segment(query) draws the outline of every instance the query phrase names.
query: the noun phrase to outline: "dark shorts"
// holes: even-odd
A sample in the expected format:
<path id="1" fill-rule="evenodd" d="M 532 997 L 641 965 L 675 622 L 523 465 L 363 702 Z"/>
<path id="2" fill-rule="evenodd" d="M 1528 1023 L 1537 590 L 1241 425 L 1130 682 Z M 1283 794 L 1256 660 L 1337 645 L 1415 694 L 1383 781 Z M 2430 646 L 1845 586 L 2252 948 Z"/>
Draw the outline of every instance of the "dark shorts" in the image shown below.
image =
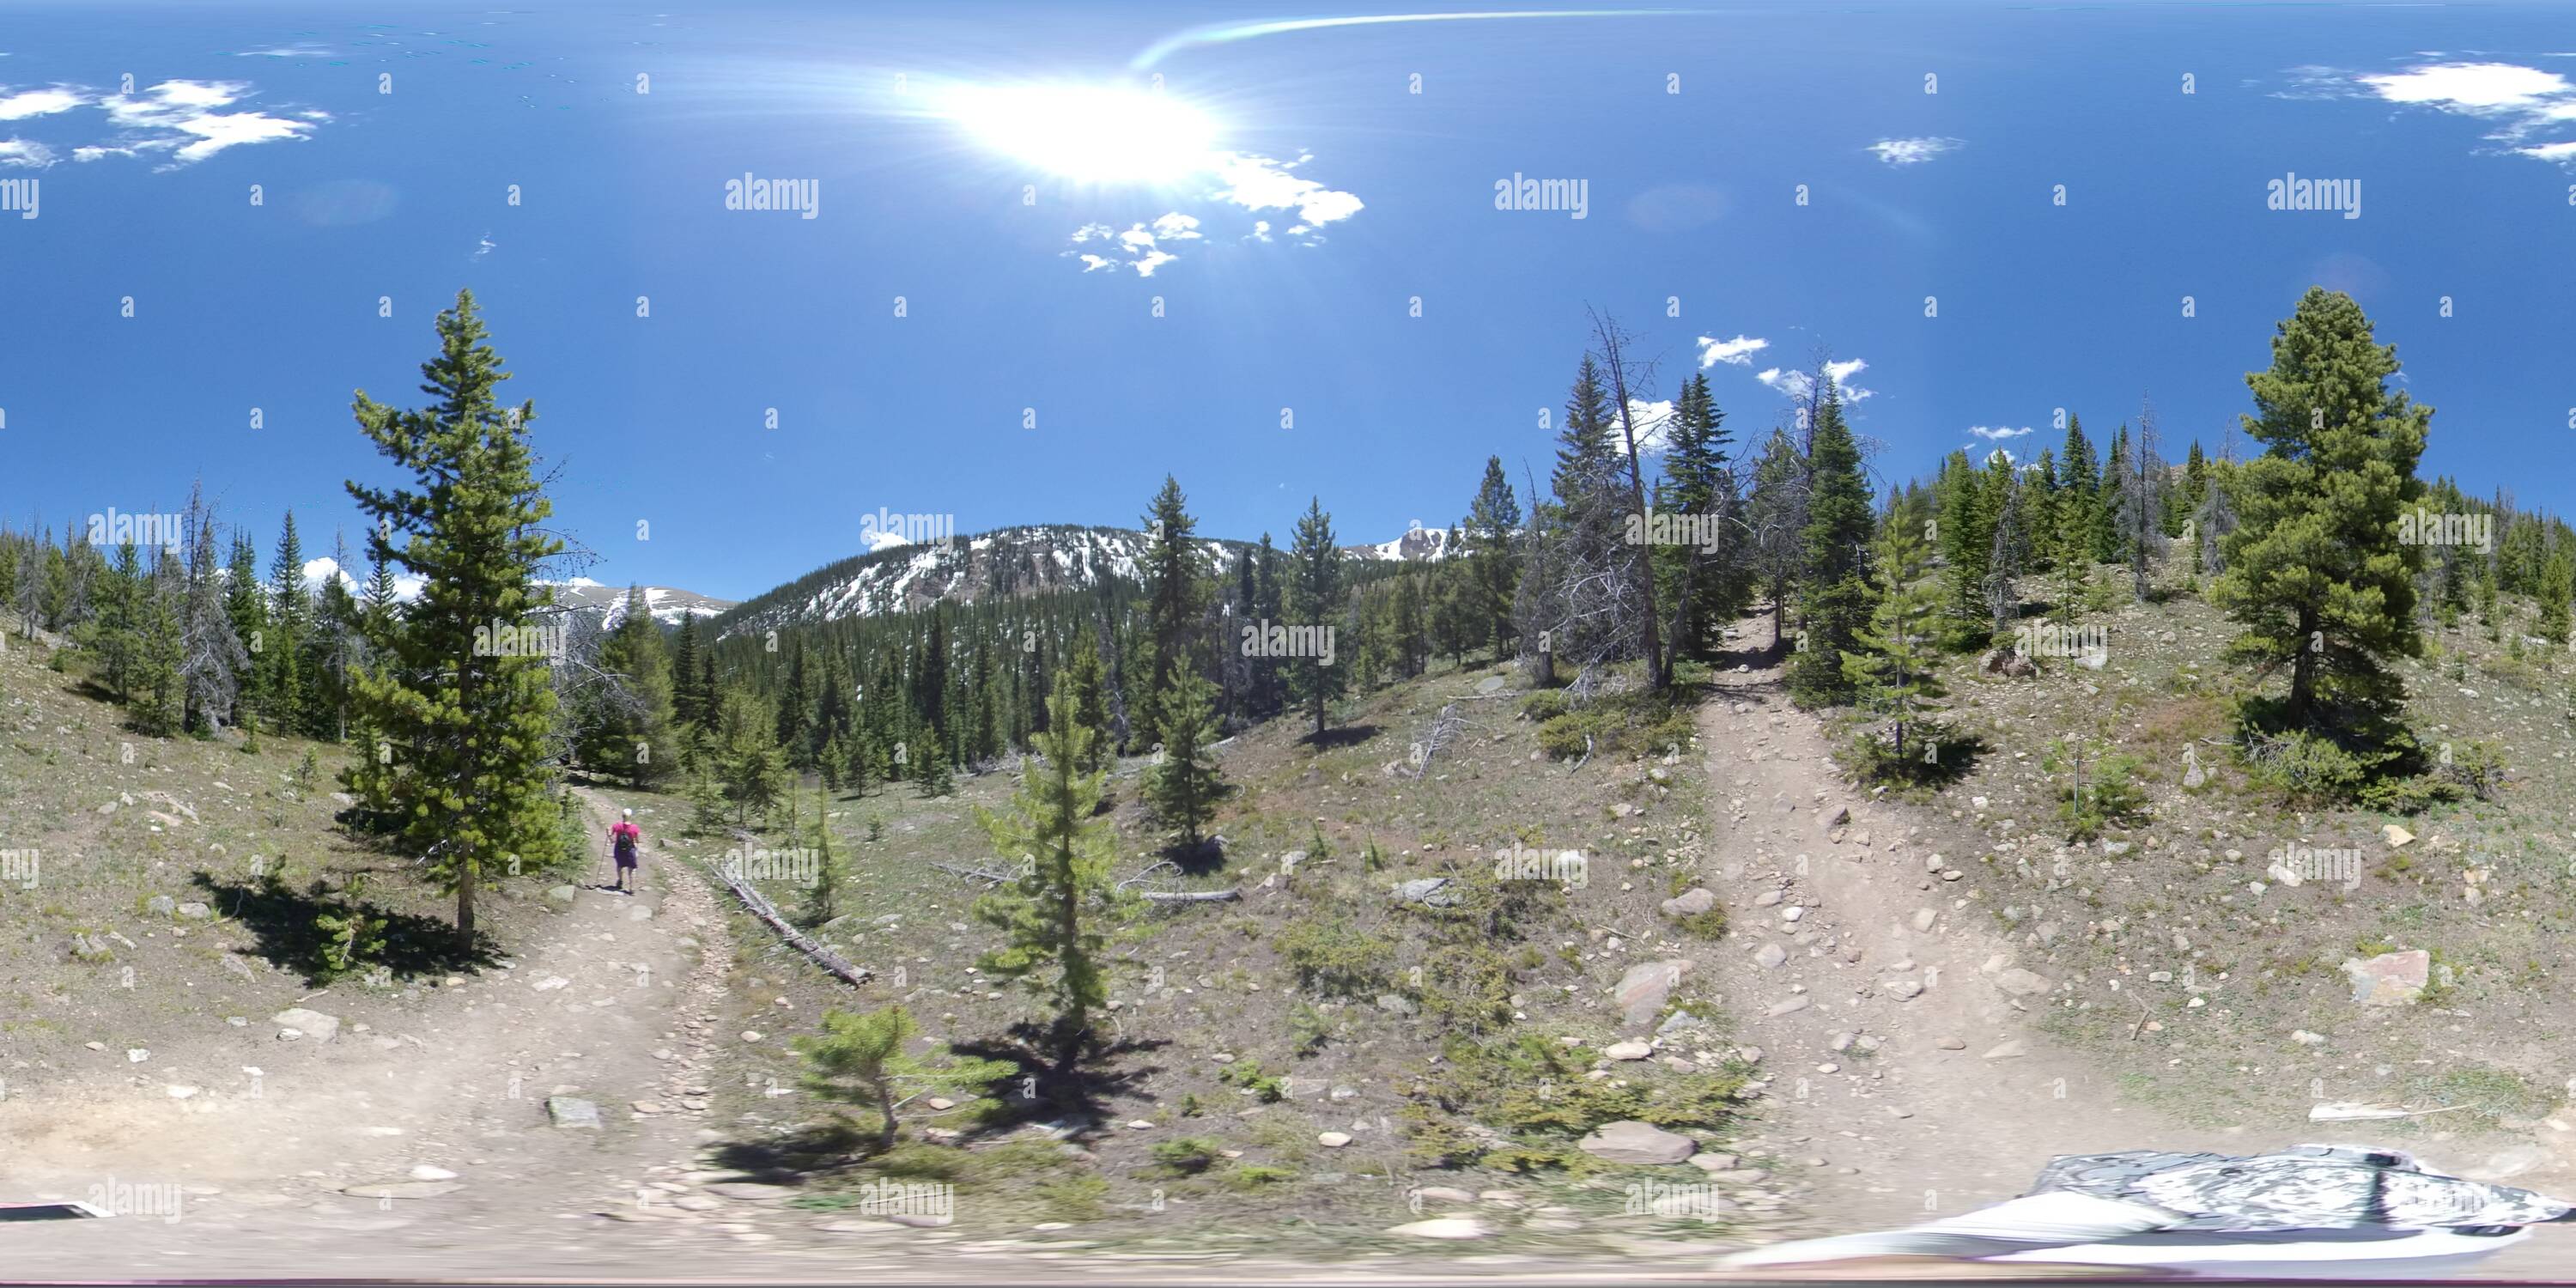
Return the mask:
<path id="1" fill-rule="evenodd" d="M 631 852 L 618 854 L 614 856 L 616 867 L 621 870 L 638 868 L 637 855 Z"/>

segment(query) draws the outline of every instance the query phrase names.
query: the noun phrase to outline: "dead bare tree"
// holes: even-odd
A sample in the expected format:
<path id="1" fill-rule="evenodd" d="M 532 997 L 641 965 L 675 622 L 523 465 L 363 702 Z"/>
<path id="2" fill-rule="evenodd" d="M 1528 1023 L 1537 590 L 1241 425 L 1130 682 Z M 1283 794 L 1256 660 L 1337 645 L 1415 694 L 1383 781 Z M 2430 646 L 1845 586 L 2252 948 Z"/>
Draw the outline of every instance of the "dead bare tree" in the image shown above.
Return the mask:
<path id="1" fill-rule="evenodd" d="M 1609 381 L 1611 395 L 1615 399 L 1621 426 L 1632 511 L 1642 521 L 1648 510 L 1639 455 L 1639 440 L 1634 421 L 1631 372 L 1626 350 L 1631 339 L 1609 315 L 1587 309 L 1593 323 L 1595 350 Z M 1669 687 L 1670 674 L 1661 644 L 1651 559 L 1637 558 L 1632 575 L 1637 582 L 1636 595 L 1643 608 L 1637 622 L 1650 687 L 1659 691 Z M 1652 378 L 1652 363 L 1638 366 L 1634 385 L 1649 386 Z"/>
<path id="2" fill-rule="evenodd" d="M 2165 483 L 2164 466 L 2158 455 L 2158 440 L 2152 403 L 2142 398 L 2141 420 L 2119 483 L 2117 519 L 2128 545 L 2134 599 L 2143 602 L 2150 594 L 2150 556 L 2161 551 L 2164 540 L 2160 526 L 2161 502 Z"/>

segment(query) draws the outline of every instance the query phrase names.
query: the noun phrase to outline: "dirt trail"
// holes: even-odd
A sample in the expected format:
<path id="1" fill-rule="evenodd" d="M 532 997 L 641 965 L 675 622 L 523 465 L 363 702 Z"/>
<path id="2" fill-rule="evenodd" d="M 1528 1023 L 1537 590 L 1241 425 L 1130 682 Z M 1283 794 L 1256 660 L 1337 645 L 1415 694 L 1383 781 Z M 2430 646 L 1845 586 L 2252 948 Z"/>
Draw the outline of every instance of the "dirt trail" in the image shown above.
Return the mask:
<path id="1" fill-rule="evenodd" d="M 130 1068 L 121 1059 L 67 1083 L 23 1088 L 0 1106 L 13 1194 L 91 1200 L 96 1186 L 143 1186 L 128 1198 L 149 1201 L 177 1186 L 181 1216 L 9 1227 L 12 1272 L 103 1275 L 380 1272 L 390 1262 L 427 1274 L 446 1267 L 460 1249 L 531 1254 L 560 1265 L 566 1220 L 632 1201 L 648 1167 L 690 1167 L 708 1075 L 730 949 L 724 917 L 702 882 L 649 848 L 638 895 L 607 891 L 604 853 L 576 876 L 572 903 L 503 968 L 441 982 L 406 1024 L 358 1031 L 354 1014 L 370 1011 L 355 984 L 320 991 L 301 1004 L 323 1014 L 352 1013 L 334 1037 L 285 1041 L 265 1014 L 236 1027 L 209 1015 L 213 1036 L 179 1043 Z M 548 1125 L 547 1098 L 560 1093 L 597 1104 L 602 1130 L 563 1130 Z M 419 1166 L 456 1173 L 452 1192 L 418 1181 L 417 1197 L 350 1196 L 346 1187 L 412 1181 Z M 592 796 L 593 836 L 604 837 L 608 811 Z"/>
<path id="2" fill-rule="evenodd" d="M 1734 927 L 1716 978 L 1745 1041 L 1762 1048 L 1776 1108 L 1769 1135 L 1781 1154 L 1816 1183 L 1808 1214 L 1822 1232 L 1899 1224 L 1957 1212 L 2020 1193 L 2053 1153 L 2144 1147 L 2244 1150 L 2286 1143 L 2183 1128 L 2120 1101 L 2108 1075 L 2079 1056 L 2053 1048 L 2031 1025 L 2058 979 L 1995 931 L 1990 903 L 1965 897 L 1978 880 L 1945 881 L 1926 861 L 1970 870 L 1991 843 L 1926 810 L 1857 793 L 1833 765 L 1816 719 L 1790 706 L 1776 665 L 1723 674 L 1699 721 L 1710 770 L 1711 874 Z M 1745 639 L 1771 639 L 1768 617 L 1744 622 Z M 1835 1051 L 1838 1034 L 1878 1040 L 1875 1052 L 1862 1040 Z"/>

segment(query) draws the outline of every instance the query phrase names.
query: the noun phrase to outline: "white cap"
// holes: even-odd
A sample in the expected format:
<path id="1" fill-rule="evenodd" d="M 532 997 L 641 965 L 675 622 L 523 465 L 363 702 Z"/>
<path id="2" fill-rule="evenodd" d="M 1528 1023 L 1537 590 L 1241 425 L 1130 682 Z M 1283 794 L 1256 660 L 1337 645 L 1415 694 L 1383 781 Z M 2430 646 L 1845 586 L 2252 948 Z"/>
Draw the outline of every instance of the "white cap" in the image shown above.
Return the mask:
<path id="1" fill-rule="evenodd" d="M 628 818 L 632 817 L 633 811 L 630 807 L 622 811 L 622 816 Z"/>

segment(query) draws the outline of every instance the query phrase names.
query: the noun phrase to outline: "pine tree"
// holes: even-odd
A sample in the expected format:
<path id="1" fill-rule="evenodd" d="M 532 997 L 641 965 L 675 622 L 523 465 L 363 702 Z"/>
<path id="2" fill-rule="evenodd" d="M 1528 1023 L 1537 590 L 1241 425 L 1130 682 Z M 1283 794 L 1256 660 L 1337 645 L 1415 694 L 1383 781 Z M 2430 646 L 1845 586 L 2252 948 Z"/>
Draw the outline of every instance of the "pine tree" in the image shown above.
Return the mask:
<path id="1" fill-rule="evenodd" d="M 322 583 L 315 612 L 316 687 L 313 702 L 315 732 L 345 743 L 349 735 L 349 677 L 357 662 L 363 638 L 361 606 L 348 587 L 346 538 L 336 532 L 331 574 Z"/>
<path id="2" fill-rule="evenodd" d="M 1716 407 L 1705 372 L 1684 385 L 1667 426 L 1663 487 L 1659 488 L 1659 506 L 1697 521 L 1722 538 L 1715 550 L 1705 541 L 1690 541 L 1656 547 L 1669 589 L 1671 621 L 1670 644 L 1676 657 L 1703 653 L 1735 607 L 1729 566 L 1734 560 L 1733 541 L 1724 540 L 1736 522 L 1726 465 L 1729 437 L 1723 427 L 1725 413 Z"/>
<path id="3" fill-rule="evenodd" d="M 2536 632 L 2554 647 L 2566 647 L 2571 626 L 2570 615 L 2571 582 L 2576 582 L 2576 564 L 2571 564 L 2569 552 L 2563 543 L 2549 558 L 2543 571 L 2538 598 L 2538 620 Z"/>
<path id="4" fill-rule="evenodd" d="M 1755 468 L 1755 483 L 1747 506 L 1752 534 L 1752 554 L 1763 593 L 1770 601 L 1775 641 L 1785 642 L 1787 605 L 1800 571 L 1807 507 L 1805 458 L 1793 436 L 1783 427 L 1769 436 Z"/>
<path id="5" fill-rule="evenodd" d="M 1176 481 L 1168 475 L 1143 519 L 1150 539 L 1137 568 L 1146 588 L 1143 686 L 1140 700 L 1130 714 L 1133 728 L 1144 738 L 1160 727 L 1159 701 L 1171 688 L 1174 673 L 1195 667 L 1207 595 L 1205 559 L 1195 540 L 1196 520 L 1186 510 L 1186 499 Z"/>
<path id="6" fill-rule="evenodd" d="M 216 523 L 213 508 L 203 501 L 201 491 L 193 491 L 183 523 L 189 538 L 185 587 L 179 618 L 181 645 L 178 667 L 183 704 L 183 728 L 210 735 L 233 717 L 243 678 L 252 662 L 227 610 L 222 559 L 218 552 Z"/>
<path id="7" fill-rule="evenodd" d="M 93 659 L 101 686 L 120 703 L 132 704 L 142 641 L 139 630 L 144 595 L 148 592 L 133 544 L 129 541 L 119 544 L 116 558 L 98 594 L 98 615 L 85 627 L 84 651 Z"/>
<path id="8" fill-rule="evenodd" d="M 258 570 L 258 553 L 245 528 L 235 530 L 230 546 L 230 556 L 223 580 L 223 596 L 226 616 L 231 620 L 234 635 L 249 653 L 249 666 L 237 674 L 244 724 L 248 724 L 254 712 L 275 728 L 275 707 L 270 686 L 280 641 L 273 638 L 265 583 Z"/>
<path id="9" fill-rule="evenodd" d="M 1840 662 L 1864 709 L 1888 718 L 1892 724 L 1894 756 L 1899 763 L 1909 762 L 1908 735 L 1931 709 L 1927 703 L 1945 696 L 1928 632 L 1939 599 L 1931 582 L 1922 580 L 1925 560 L 1924 544 L 1910 523 L 1891 523 L 1885 528 L 1878 547 L 1879 599 L 1869 628 L 1860 635 L 1861 650 L 1844 652 Z"/>
<path id="10" fill-rule="evenodd" d="M 1942 479 L 1935 490 L 1942 496 L 1937 535 L 1946 560 L 1950 610 L 1963 621 L 1982 621 L 1988 616 L 1988 588 L 1995 518 L 1981 472 L 1972 467 L 1965 451 L 1956 451 L 1945 461 Z"/>
<path id="11" fill-rule="evenodd" d="M 144 578 L 137 598 L 135 662 L 131 685 L 135 697 L 132 719 L 138 732 L 167 737 L 183 729 L 186 709 L 185 652 L 185 610 L 188 581 L 180 558 L 164 549 L 155 549 L 151 573 Z"/>
<path id="12" fill-rule="evenodd" d="M 1819 380 L 1811 461 L 1811 488 L 1804 542 L 1801 652 L 1791 665 L 1788 686 L 1793 699 L 1808 708 L 1846 704 L 1857 692 L 1840 664 L 1843 653 L 1855 650 L 1873 607 L 1865 550 L 1873 531 L 1870 496 L 1859 453 L 1841 414 L 1839 394 L 1829 376 Z"/>
<path id="13" fill-rule="evenodd" d="M 1105 683 L 1099 652 L 1091 631 L 1078 628 L 1073 658 L 1059 682 L 1059 687 L 1070 695 L 1072 717 L 1095 736 L 1083 745 L 1088 748 L 1089 760 L 1075 766 L 1077 772 L 1087 774 L 1100 771 L 1105 765 L 1108 754 L 1110 726 Z"/>
<path id="14" fill-rule="evenodd" d="M 1273 543 L 1271 534 L 1265 531 L 1261 537 L 1255 561 L 1255 597 L 1252 607 L 1253 627 L 1261 627 L 1284 621 L 1285 580 L 1278 551 Z M 1255 711 L 1264 716 L 1275 714 L 1282 709 L 1284 699 L 1280 669 L 1277 661 L 1262 654 L 1253 658 L 1252 675 L 1256 696 Z"/>
<path id="15" fill-rule="evenodd" d="M 685 614 L 678 629 L 672 659 L 674 719 L 685 726 L 704 727 L 708 713 L 704 696 L 699 689 L 699 664 L 700 650 L 696 614 Z"/>
<path id="16" fill-rule="evenodd" d="M 875 1148 L 880 1154 L 895 1147 L 898 1137 L 897 1110 L 902 1103 L 932 1092 L 949 1092 L 961 1100 L 983 1096 L 992 1085 L 1016 1071 L 1009 1063 L 989 1059 L 953 1057 L 945 1044 L 918 1044 L 919 1028 L 908 1011 L 899 1004 L 864 1014 L 827 1009 L 818 1035 L 795 1037 L 792 1044 L 806 1064 L 802 1087 L 821 1101 L 860 1105 L 876 1115 Z"/>
<path id="17" fill-rule="evenodd" d="M 585 765 L 624 777 L 641 790 L 663 781 L 676 767 L 676 744 L 672 729 L 672 686 L 667 670 L 668 657 L 641 585 L 631 585 L 619 623 L 600 644 L 597 662 L 599 676 L 580 736 L 580 753 Z"/>
<path id="18" fill-rule="evenodd" d="M 1146 793 L 1157 820 L 1177 832 L 1180 846 L 1194 850 L 1201 842 L 1201 829 L 1213 817 L 1217 801 L 1227 789 L 1210 748 L 1219 736 L 1213 709 L 1213 687 L 1196 675 L 1184 671 L 1174 678 L 1174 689 L 1158 705 L 1164 716 L 1157 759 L 1147 776 Z"/>
<path id="19" fill-rule="evenodd" d="M 1472 589 L 1472 600 L 1463 605 L 1470 611 L 1458 624 L 1494 645 L 1497 661 L 1506 655 L 1513 638 L 1513 603 L 1521 573 L 1518 549 L 1522 511 L 1498 456 L 1489 456 L 1485 472 L 1468 513 L 1458 528 L 1464 539 L 1459 548 L 1471 572 L 1465 586 Z"/>
<path id="20" fill-rule="evenodd" d="M 2277 713 L 2286 727 L 2301 728 L 2323 719 L 2340 725 L 2339 708 L 2373 716 L 2394 715 L 2404 684 L 2385 663 L 2422 652 L 2413 619 L 2419 547 L 2398 541 L 2398 514 L 2422 492 L 2414 472 L 2425 443 L 2431 411 L 2388 383 L 2399 370 L 2393 347 L 2374 343 L 2370 322 L 2350 296 L 2311 287 L 2273 341 L 2273 366 L 2246 376 L 2258 413 L 2242 418 L 2245 431 L 2270 450 L 2240 467 L 2233 491 L 2244 523 L 2226 542 L 2227 570 L 2212 588 L 2212 599 L 2244 628 L 2227 653 L 2267 673 L 2287 663 L 2291 669 L 2289 693 Z"/>
<path id="21" fill-rule="evenodd" d="M 1046 1032 L 1059 1075 L 1071 1073 L 1081 1058 L 1093 1013 L 1106 1005 L 1107 983 L 1102 960 L 1109 939 L 1101 921 L 1120 912 L 1128 901 L 1112 880 L 1113 838 L 1109 819 L 1095 817 L 1102 793 L 1102 776 L 1080 773 L 1075 767 L 1100 755 L 1087 744 L 1097 736 L 1075 716 L 1070 692 L 1060 689 L 1049 701 L 1048 732 L 1035 738 L 1035 755 L 1023 762 L 1022 782 L 1007 816 L 978 809 L 978 817 L 1003 861 L 1020 864 L 1018 877 L 977 902 L 976 917 L 1004 933 L 1006 945 L 982 957 L 981 969 L 1041 991 L 1054 1011 Z"/>
<path id="22" fill-rule="evenodd" d="M 273 725 L 285 732 L 308 733 L 315 728 L 306 669 L 306 654 L 312 646 L 313 618 L 311 599 L 304 582 L 302 549 L 291 510 L 287 513 L 272 559 L 266 608 L 272 628 L 265 688 Z"/>
<path id="23" fill-rule="evenodd" d="M 808 899 L 805 919 L 809 925 L 819 926 L 834 919 L 838 914 L 843 878 L 839 863 L 830 848 L 829 806 L 830 798 L 828 791 L 818 790 L 813 831 L 813 848 L 815 852 L 815 879 L 807 891 Z"/>
<path id="24" fill-rule="evenodd" d="M 547 657 L 497 647 L 497 628 L 533 626 L 551 598 L 536 576 L 541 563 L 562 548 L 541 526 L 552 510 L 535 477 L 528 435 L 532 404 L 503 410 L 495 397 L 504 372 L 470 292 L 460 291 L 454 308 L 438 315 L 439 356 L 422 366 L 430 407 L 405 411 L 358 394 L 354 410 L 361 429 L 385 456 L 412 476 L 412 487 L 347 486 L 360 508 L 377 522 L 370 553 L 421 578 L 421 590 L 384 655 L 355 679 L 356 706 L 390 758 L 362 757 L 345 779 L 364 800 L 401 821 L 400 838 L 439 887 L 456 895 L 458 944 L 470 953 L 475 942 L 474 898 L 479 887 L 506 871 L 544 867 L 562 857 L 548 750 L 555 700 Z"/>
<path id="25" fill-rule="evenodd" d="M 733 811 L 734 826 L 750 826 L 755 819 L 767 819 L 785 798 L 788 771 L 775 739 L 774 725 L 765 706 L 751 691 L 730 686 L 720 691 L 710 732 L 709 765 L 719 800 Z"/>
<path id="26" fill-rule="evenodd" d="M 1289 557 L 1285 612 L 1294 628 L 1310 630 L 1318 641 L 1332 628 L 1343 601 L 1341 558 L 1328 514 L 1321 510 L 1319 498 L 1312 498 L 1308 513 L 1299 519 Z M 1313 648 L 1287 666 L 1288 686 L 1294 700 L 1310 708 L 1316 739 L 1325 731 L 1325 703 L 1341 694 L 1346 678 L 1337 661 L 1328 664 L 1320 654 L 1326 650 Z"/>

